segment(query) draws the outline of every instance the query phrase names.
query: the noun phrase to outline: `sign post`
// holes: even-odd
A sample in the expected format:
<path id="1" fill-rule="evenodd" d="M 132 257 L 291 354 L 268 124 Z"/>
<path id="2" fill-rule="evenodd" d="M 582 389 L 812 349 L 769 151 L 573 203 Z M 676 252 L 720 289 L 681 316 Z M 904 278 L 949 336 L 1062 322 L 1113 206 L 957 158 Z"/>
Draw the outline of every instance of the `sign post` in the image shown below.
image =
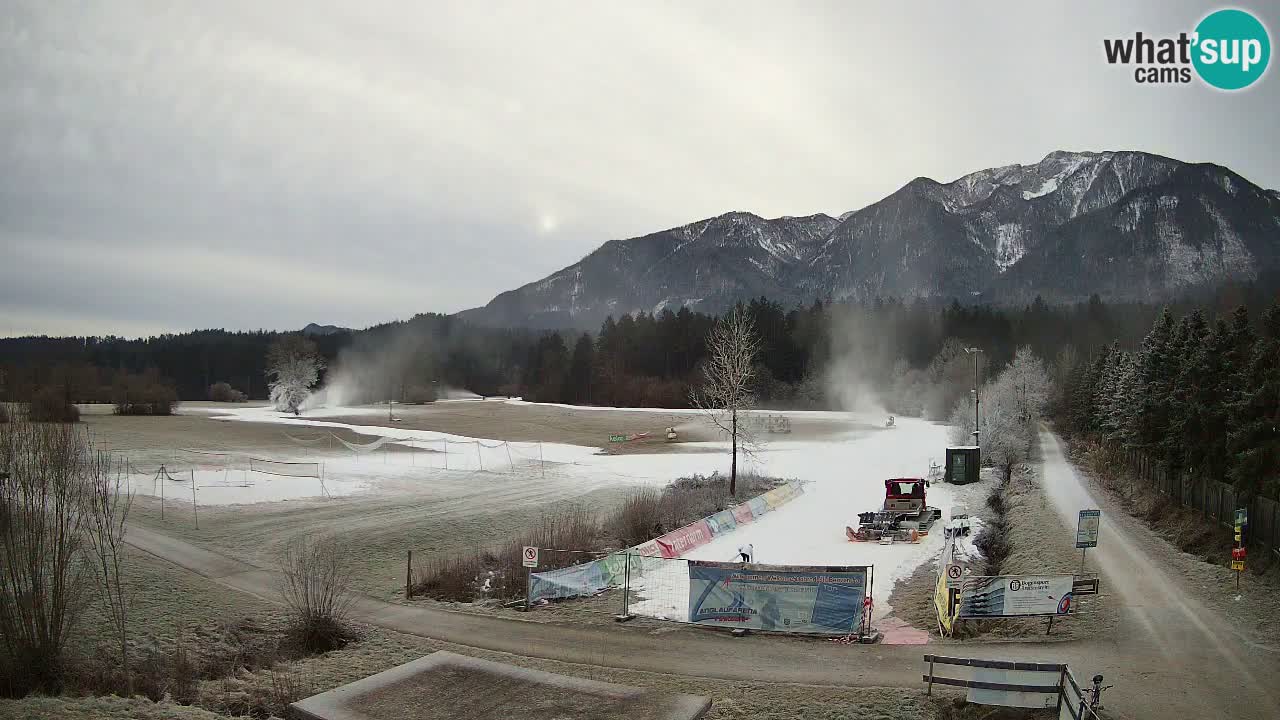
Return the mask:
<path id="1" fill-rule="evenodd" d="M 1243 536 L 1244 529 L 1247 525 L 1247 510 L 1242 508 L 1235 510 L 1234 518 L 1234 545 L 1232 551 L 1231 569 L 1236 572 L 1236 591 L 1240 591 L 1240 575 L 1244 569 L 1246 552 Z"/>
<path id="2" fill-rule="evenodd" d="M 522 564 L 526 569 L 526 594 L 525 609 L 527 612 L 530 608 L 531 584 L 531 578 L 532 570 L 538 566 L 539 552 L 539 548 L 532 546 L 523 546 L 522 553 Z"/>
<path id="3" fill-rule="evenodd" d="M 1076 547 L 1082 550 L 1081 573 L 1084 573 L 1086 555 L 1088 547 L 1097 547 L 1100 527 L 1100 509 L 1084 509 L 1079 512 L 1078 525 L 1076 539 Z"/>

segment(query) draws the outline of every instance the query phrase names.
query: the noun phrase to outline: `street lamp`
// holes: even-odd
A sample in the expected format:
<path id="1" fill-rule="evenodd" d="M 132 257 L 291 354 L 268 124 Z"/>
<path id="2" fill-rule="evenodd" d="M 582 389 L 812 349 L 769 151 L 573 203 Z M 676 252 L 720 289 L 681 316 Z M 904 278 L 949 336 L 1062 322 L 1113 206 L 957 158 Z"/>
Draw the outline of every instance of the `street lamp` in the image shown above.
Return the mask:
<path id="1" fill-rule="evenodd" d="M 975 424 L 975 428 L 973 432 L 975 446 L 980 446 L 979 413 L 979 406 L 980 402 L 978 390 L 979 385 L 978 364 L 978 354 L 983 352 L 980 348 L 974 347 L 964 349 L 965 353 L 973 355 L 974 361 L 974 386 L 972 391 L 974 398 Z"/>

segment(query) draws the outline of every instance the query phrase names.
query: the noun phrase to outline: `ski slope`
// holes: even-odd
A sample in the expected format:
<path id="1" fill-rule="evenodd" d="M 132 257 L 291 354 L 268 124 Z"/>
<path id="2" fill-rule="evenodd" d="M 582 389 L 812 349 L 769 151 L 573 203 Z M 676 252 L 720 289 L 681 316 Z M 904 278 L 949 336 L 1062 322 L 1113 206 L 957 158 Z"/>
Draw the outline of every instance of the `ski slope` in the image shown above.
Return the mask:
<path id="1" fill-rule="evenodd" d="M 893 477 L 924 477 L 931 458 L 942 463 L 947 442 L 946 426 L 916 419 L 899 418 L 895 429 L 854 432 L 842 438 L 818 442 L 774 442 L 759 456 L 761 470 L 771 475 L 807 480 L 805 493 L 780 509 L 688 553 L 689 560 L 734 561 L 740 546 L 751 543 L 757 563 L 803 565 L 873 565 L 873 599 L 877 617 L 890 611 L 887 601 L 895 581 L 909 575 L 923 562 L 937 558 L 942 546 L 942 532 L 933 532 L 917 544 L 851 543 L 845 537 L 845 526 L 856 526 L 858 512 L 880 508 L 884 498 L 884 480 Z M 638 614 L 685 621 L 687 613 L 687 573 L 676 567 L 648 579 L 636 589 L 641 599 L 631 609 Z M 939 530 L 957 504 L 975 510 L 987 483 L 960 487 L 935 482 L 928 490 L 928 503 L 942 511 L 942 518 L 934 527 Z"/>

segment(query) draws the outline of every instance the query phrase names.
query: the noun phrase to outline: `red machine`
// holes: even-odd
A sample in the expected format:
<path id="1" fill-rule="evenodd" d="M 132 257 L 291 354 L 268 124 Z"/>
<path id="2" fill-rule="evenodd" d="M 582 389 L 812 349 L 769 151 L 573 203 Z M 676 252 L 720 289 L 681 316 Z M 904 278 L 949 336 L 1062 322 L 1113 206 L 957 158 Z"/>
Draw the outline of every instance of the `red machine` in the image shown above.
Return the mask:
<path id="1" fill-rule="evenodd" d="M 926 481 L 922 478 L 894 478 L 885 481 L 885 499 L 881 510 L 859 513 L 859 525 L 857 529 L 846 527 L 846 535 L 850 541 L 859 542 L 877 541 L 886 544 L 894 542 L 918 542 L 920 537 L 927 535 L 930 527 L 940 515 L 939 509 L 926 505 Z"/>

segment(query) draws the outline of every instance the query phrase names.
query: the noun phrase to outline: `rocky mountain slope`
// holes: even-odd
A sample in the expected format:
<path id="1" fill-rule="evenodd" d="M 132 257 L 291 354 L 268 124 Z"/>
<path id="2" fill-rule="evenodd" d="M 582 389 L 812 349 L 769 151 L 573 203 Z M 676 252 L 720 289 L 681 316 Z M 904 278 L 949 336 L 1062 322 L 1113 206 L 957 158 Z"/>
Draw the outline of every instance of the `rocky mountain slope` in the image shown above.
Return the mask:
<path id="1" fill-rule="evenodd" d="M 1260 188 L 1228 169 L 1212 164 L 1192 164 L 1141 152 L 1053 152 L 1037 163 L 981 170 L 946 184 L 919 177 L 879 202 L 836 218 L 825 215 L 768 219 L 738 211 L 637 238 L 610 241 L 580 261 L 544 279 L 500 295 L 487 305 L 462 314 L 482 324 L 594 327 L 608 314 L 688 306 L 714 312 L 739 299 L 762 295 L 791 304 L 822 298 L 866 300 L 881 296 L 1023 302 L 1039 295 L 1050 301 L 1071 301 L 1097 293 L 1108 299 L 1163 299 L 1196 287 L 1280 271 L 1280 193 Z"/>

